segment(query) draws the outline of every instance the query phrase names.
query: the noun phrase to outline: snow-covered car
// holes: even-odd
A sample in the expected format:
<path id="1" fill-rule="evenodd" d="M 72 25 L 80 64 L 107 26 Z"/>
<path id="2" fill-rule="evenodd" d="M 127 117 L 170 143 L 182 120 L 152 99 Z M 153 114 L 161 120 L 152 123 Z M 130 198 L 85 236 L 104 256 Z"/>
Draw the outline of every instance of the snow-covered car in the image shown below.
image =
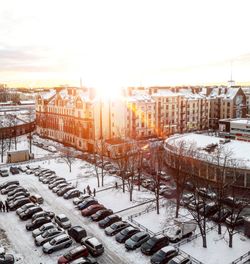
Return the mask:
<path id="1" fill-rule="evenodd" d="M 56 223 L 61 227 L 65 229 L 67 229 L 71 227 L 71 223 L 67 216 L 63 214 L 58 214 L 60 215 L 56 215 L 54 218 Z"/>
<path id="2" fill-rule="evenodd" d="M 47 216 L 51 218 L 53 218 L 55 216 L 54 212 L 50 211 L 40 211 L 42 212 L 35 213 L 32 217 L 32 221 L 33 221 L 38 218 L 43 217 L 47 217 Z"/>
<path id="3" fill-rule="evenodd" d="M 51 152 L 56 153 L 57 151 L 57 149 L 53 146 L 48 146 L 47 150 L 49 150 Z"/>
<path id="4" fill-rule="evenodd" d="M 67 192 L 70 190 L 76 189 L 75 188 L 75 187 L 71 185 L 69 185 L 59 190 L 57 193 L 58 196 L 62 196 Z"/>
<path id="5" fill-rule="evenodd" d="M 87 199 L 81 203 L 77 205 L 77 207 L 79 210 L 83 210 L 90 206 L 94 204 L 98 204 L 98 201 L 96 200 L 92 197 L 91 197 Z"/>
<path id="6" fill-rule="evenodd" d="M 63 195 L 63 198 L 66 199 L 71 199 L 77 197 L 79 197 L 81 193 L 79 190 L 75 189 L 72 189 L 70 190 Z"/>
<path id="7" fill-rule="evenodd" d="M 104 219 L 98 222 L 99 227 L 104 228 L 105 228 L 114 223 L 122 220 L 122 218 L 120 216 L 116 215 L 111 215 L 104 218 Z"/>
<path id="8" fill-rule="evenodd" d="M 18 200 L 17 200 L 14 202 L 9 204 L 10 211 L 11 210 L 15 210 L 24 205 L 28 203 L 30 203 L 30 202 L 29 198 L 22 198 Z"/>
<path id="9" fill-rule="evenodd" d="M 23 212 L 30 208 L 34 207 L 35 205 L 32 203 L 28 203 L 22 206 L 16 210 L 16 214 L 19 215 Z"/>
<path id="10" fill-rule="evenodd" d="M 40 212 L 43 210 L 42 208 L 38 206 L 34 206 L 34 207 L 29 208 L 25 211 L 21 213 L 20 212 L 19 218 L 22 220 L 27 220 L 31 218 L 35 213 Z"/>
<path id="11" fill-rule="evenodd" d="M 0 190 L 4 189 L 11 185 L 20 185 L 19 182 L 20 181 L 9 181 L 2 183 L 0 186 Z"/>
<path id="12" fill-rule="evenodd" d="M 14 175 L 17 174 L 21 173 L 20 172 L 17 167 L 11 166 L 10 168 L 10 172 Z"/>
<path id="13" fill-rule="evenodd" d="M 125 245 L 126 249 L 130 250 L 134 250 L 139 247 L 150 238 L 150 235 L 147 233 L 143 231 L 139 232 L 135 234 L 127 240 L 125 241 Z"/>
<path id="14" fill-rule="evenodd" d="M 79 226 L 74 226 L 68 229 L 68 233 L 75 241 L 79 243 L 81 240 L 83 238 L 87 236 L 87 232 L 86 231 L 83 227 Z"/>
<path id="15" fill-rule="evenodd" d="M 98 211 L 105 208 L 102 204 L 97 204 L 99 203 L 95 204 L 89 206 L 81 211 L 82 216 L 86 216 L 84 217 L 90 216 L 94 214 Z"/>
<path id="16" fill-rule="evenodd" d="M 169 245 L 169 239 L 165 236 L 161 234 L 157 235 L 152 237 L 144 243 L 142 244 L 141 248 L 141 252 L 146 255 L 151 255 L 153 254 L 162 248 L 168 245 Z"/>
<path id="17" fill-rule="evenodd" d="M 14 264 L 15 262 L 14 256 L 11 254 L 1 254 L 0 257 L 0 264 Z"/>
<path id="18" fill-rule="evenodd" d="M 178 255 L 178 249 L 172 246 L 168 246 L 164 247 L 155 253 L 151 258 L 151 263 L 153 264 L 164 263 L 168 263 L 169 260 Z"/>
<path id="19" fill-rule="evenodd" d="M 9 171 L 7 170 L 0 170 L 0 176 L 5 177 L 9 176 Z"/>
<path id="20" fill-rule="evenodd" d="M 21 186 L 19 186 L 12 191 L 8 193 L 8 197 L 12 196 L 18 192 L 23 191 L 28 192 L 28 190 Z"/>
<path id="21" fill-rule="evenodd" d="M 75 260 L 69 263 L 74 264 L 98 264 L 97 260 L 94 258 L 89 256 L 87 257 L 82 257 Z"/>
<path id="22" fill-rule="evenodd" d="M 57 227 L 56 226 L 54 223 L 50 222 L 48 223 L 43 224 L 41 227 L 40 227 L 34 230 L 33 229 L 32 236 L 35 237 L 41 234 L 47 230 Z"/>
<path id="23" fill-rule="evenodd" d="M 34 194 L 29 197 L 29 198 L 31 202 L 38 204 L 42 204 L 44 201 L 44 200 L 41 195 L 37 194 Z"/>
<path id="24" fill-rule="evenodd" d="M 58 259 L 58 264 L 63 264 L 72 263 L 72 261 L 73 261 L 80 258 L 81 257 L 87 257 L 89 255 L 88 250 L 85 245 L 80 245 L 82 246 L 78 246 L 72 249 L 66 253 Z"/>
<path id="25" fill-rule="evenodd" d="M 43 252 L 46 253 L 50 254 L 56 251 L 61 249 L 70 247 L 71 246 L 73 242 L 71 238 L 66 234 L 62 234 L 54 238 L 50 241 L 44 244 L 43 247 Z"/>
<path id="26" fill-rule="evenodd" d="M 51 182 L 53 180 L 57 178 L 57 176 L 56 175 L 53 175 L 49 176 L 41 180 L 42 183 L 47 184 Z"/>
<path id="27" fill-rule="evenodd" d="M 1 194 L 7 194 L 12 191 L 18 187 L 18 185 L 12 184 L 14 185 L 10 185 L 5 188 L 1 190 Z"/>
<path id="28" fill-rule="evenodd" d="M 122 230 L 123 229 L 128 227 L 129 225 L 130 227 L 129 223 L 128 223 L 125 221 L 121 221 L 114 223 L 109 226 L 105 228 L 105 234 L 109 236 L 112 236 L 116 234 Z"/>
<path id="29" fill-rule="evenodd" d="M 127 227 L 119 232 L 119 233 L 116 234 L 115 238 L 117 242 L 122 243 L 123 243 L 133 235 L 139 232 L 140 232 L 140 230 L 131 226 L 129 226 Z"/>
<path id="30" fill-rule="evenodd" d="M 186 256 L 185 256 L 178 254 L 180 255 L 178 255 L 170 260 L 168 263 L 171 264 L 190 264 L 193 262 Z"/>
<path id="31" fill-rule="evenodd" d="M 49 190 L 50 189 L 52 189 L 62 183 L 65 183 L 66 181 L 66 179 L 64 178 L 58 178 L 54 180 L 48 185 Z"/>
<path id="32" fill-rule="evenodd" d="M 52 192 L 56 193 L 63 188 L 67 186 L 71 186 L 71 184 L 67 182 L 64 182 L 60 184 L 55 187 L 53 187 Z"/>
<path id="33" fill-rule="evenodd" d="M 24 191 L 20 191 L 14 194 L 15 195 L 9 195 L 8 193 L 7 202 L 9 203 L 13 202 L 18 199 L 20 199 L 20 197 L 29 197 L 30 193 L 23 190 Z"/>
<path id="34" fill-rule="evenodd" d="M 35 177 L 36 176 L 39 176 L 45 173 L 46 172 L 51 171 L 48 169 L 44 168 L 40 168 L 40 169 L 34 172 Z"/>
<path id="35" fill-rule="evenodd" d="M 73 200 L 73 204 L 76 205 L 77 205 L 85 200 L 91 196 L 87 194 L 83 195 L 82 195 L 77 198 L 74 198 Z"/>
<path id="36" fill-rule="evenodd" d="M 36 246 L 41 246 L 55 237 L 65 233 L 65 231 L 61 229 L 56 228 L 52 228 L 50 229 L 45 231 L 41 234 L 37 236 L 36 235 L 35 242 Z"/>
<path id="37" fill-rule="evenodd" d="M 92 236 L 90 236 L 85 238 L 84 238 L 81 240 L 81 244 L 85 245 L 88 249 L 92 256 L 98 256 L 102 254 L 103 254 L 104 250 L 104 246 L 103 248 L 102 242 L 101 244 L 98 239 Z"/>
<path id="38" fill-rule="evenodd" d="M 97 221 L 96 222 L 101 220 L 108 216 L 113 214 L 113 211 L 110 209 L 101 209 L 91 216 L 91 220 L 93 221 Z"/>

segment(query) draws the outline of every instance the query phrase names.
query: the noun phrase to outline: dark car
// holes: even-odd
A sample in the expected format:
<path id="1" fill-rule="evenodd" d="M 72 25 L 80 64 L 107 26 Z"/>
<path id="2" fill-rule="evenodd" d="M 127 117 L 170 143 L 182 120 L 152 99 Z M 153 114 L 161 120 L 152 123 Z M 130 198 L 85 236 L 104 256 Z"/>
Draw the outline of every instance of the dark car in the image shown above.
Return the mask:
<path id="1" fill-rule="evenodd" d="M 0 257 L 0 264 L 14 264 L 15 262 L 14 256 L 10 254 L 1 254 Z"/>
<path id="2" fill-rule="evenodd" d="M 79 210 L 83 210 L 88 207 L 95 204 L 98 204 L 98 201 L 93 198 L 90 198 L 81 203 L 77 205 L 77 207 Z"/>
<path id="3" fill-rule="evenodd" d="M 201 207 L 199 210 L 201 215 L 203 215 L 207 217 L 212 216 L 214 214 L 218 211 L 218 205 L 214 203 L 208 203 L 210 204 L 206 204 L 206 205 Z"/>
<path id="4" fill-rule="evenodd" d="M 0 185 L 0 190 L 1 190 L 9 186 L 10 185 L 19 185 L 19 181 L 6 181 L 8 182 L 4 182 L 4 183 Z"/>
<path id="5" fill-rule="evenodd" d="M 87 257 L 89 255 L 87 247 L 83 245 L 79 246 L 78 246 L 72 249 L 68 252 L 66 253 L 58 259 L 58 264 L 64 264 L 71 263 L 72 261 L 81 257 Z"/>
<path id="6" fill-rule="evenodd" d="M 63 188 L 67 186 L 70 186 L 70 184 L 66 182 L 64 182 L 60 184 L 55 187 L 52 188 L 52 192 L 56 193 Z"/>
<path id="7" fill-rule="evenodd" d="M 57 194 L 58 196 L 62 196 L 67 192 L 70 190 L 76 189 L 75 188 L 75 187 L 71 185 L 67 186 L 58 191 Z"/>
<path id="8" fill-rule="evenodd" d="M 17 167 L 11 166 L 10 169 L 10 171 L 13 175 L 18 174 L 19 174 L 19 171 Z"/>
<path id="9" fill-rule="evenodd" d="M 81 240 L 83 238 L 87 236 L 87 232 L 86 231 L 83 227 L 79 226 L 74 226 L 68 229 L 68 233 L 75 241 L 79 243 Z"/>
<path id="10" fill-rule="evenodd" d="M 5 177 L 9 176 L 9 174 L 8 170 L 0 170 L 0 176 Z"/>
<path id="11" fill-rule="evenodd" d="M 87 257 L 82 257 L 77 259 L 72 262 L 69 263 L 73 264 L 98 264 L 97 260 L 94 258 L 89 256 Z"/>
<path id="12" fill-rule="evenodd" d="M 195 185 L 192 181 L 188 181 L 184 184 L 184 188 L 189 191 L 194 191 L 195 189 Z"/>
<path id="13" fill-rule="evenodd" d="M 24 191 L 19 191 L 21 192 L 18 192 L 15 194 L 11 196 L 8 195 L 7 200 L 8 203 L 11 203 L 21 198 L 29 197 L 30 194 L 29 193 Z"/>
<path id="14" fill-rule="evenodd" d="M 43 209 L 41 207 L 35 206 L 33 207 L 32 207 L 21 213 L 19 216 L 21 220 L 27 220 L 31 218 L 35 213 L 43 211 Z"/>
<path id="15" fill-rule="evenodd" d="M 47 217 L 47 216 L 52 219 L 55 215 L 54 212 L 50 211 L 40 211 L 42 212 L 35 213 L 32 217 L 32 221 L 33 221 L 38 218 L 43 217 Z"/>
<path id="16" fill-rule="evenodd" d="M 53 182 L 48 185 L 48 188 L 51 189 L 52 189 L 62 183 L 65 183 L 67 181 L 64 179 L 60 179 L 58 180 Z"/>
<path id="17" fill-rule="evenodd" d="M 12 191 L 18 187 L 18 185 L 12 184 L 14 185 L 10 185 L 5 188 L 1 190 L 1 194 L 7 194 Z"/>
<path id="18" fill-rule="evenodd" d="M 123 229 L 131 225 L 125 221 L 119 221 L 117 222 L 116 222 L 105 228 L 105 234 L 109 236 L 112 236 L 116 234 L 122 230 Z"/>
<path id="19" fill-rule="evenodd" d="M 181 255 L 177 255 L 177 256 L 171 259 L 168 263 L 169 264 L 192 264 L 192 262 L 188 257 Z"/>
<path id="20" fill-rule="evenodd" d="M 144 243 L 142 244 L 141 249 L 142 253 L 144 253 L 146 255 L 151 255 L 153 254 L 163 247 L 167 246 L 169 243 L 169 241 L 167 237 L 161 234 L 158 235 L 153 237 L 152 237 Z"/>
<path id="21" fill-rule="evenodd" d="M 105 228 L 114 223 L 122 220 L 122 218 L 120 216 L 116 215 L 111 215 L 104 218 L 104 219 L 98 222 L 99 227 L 104 228 Z"/>
<path id="22" fill-rule="evenodd" d="M 81 193 L 80 191 L 76 189 L 74 189 L 67 191 L 63 196 L 64 199 L 71 199 L 77 197 L 79 197 Z"/>
<path id="23" fill-rule="evenodd" d="M 57 176 L 56 175 L 52 175 L 48 177 L 47 177 L 43 179 L 42 178 L 42 183 L 47 184 L 51 182 L 53 180 L 57 178 Z"/>
<path id="24" fill-rule="evenodd" d="M 139 232 L 135 234 L 131 237 L 125 241 L 125 245 L 126 249 L 130 250 L 134 250 L 139 247 L 150 238 L 150 235 L 147 233 L 143 231 Z"/>
<path id="25" fill-rule="evenodd" d="M 172 259 L 174 257 L 178 255 L 178 251 L 175 247 L 171 246 L 167 246 L 165 247 L 164 247 L 155 253 L 151 258 L 151 263 L 154 264 L 163 264 L 168 263 L 168 261 Z"/>
<path id="26" fill-rule="evenodd" d="M 96 222 L 101 220 L 108 216 L 113 214 L 113 211 L 110 209 L 101 209 L 91 216 L 91 220 L 93 221 L 97 221 Z"/>
<path id="27" fill-rule="evenodd" d="M 131 226 L 129 226 L 122 230 L 118 233 L 116 234 L 115 238 L 117 242 L 122 243 L 123 243 L 132 236 L 137 233 L 141 231 L 140 230 Z"/>
<path id="28" fill-rule="evenodd" d="M 20 186 L 18 187 L 12 191 L 8 193 L 8 197 L 12 196 L 18 192 L 28 192 L 27 189 L 26 189 L 23 187 Z"/>
<path id="29" fill-rule="evenodd" d="M 65 233 L 66 232 L 62 229 L 54 228 L 50 228 L 52 229 L 47 230 L 41 234 L 35 237 L 35 242 L 36 246 L 41 246 L 51 240 L 55 237 L 61 235 Z"/>
<path id="30" fill-rule="evenodd" d="M 220 210 L 220 213 L 219 211 L 210 218 L 217 223 L 220 223 L 225 222 L 226 219 L 231 213 L 229 209 L 224 208 Z"/>
<path id="31" fill-rule="evenodd" d="M 92 205 L 91 205 L 81 211 L 82 216 L 86 216 L 85 217 L 93 215 L 95 213 L 100 210 L 106 208 L 101 204 L 94 204 Z"/>
<path id="32" fill-rule="evenodd" d="M 14 202 L 9 204 L 10 211 L 11 210 L 15 210 L 24 205 L 25 204 L 30 203 L 30 202 L 29 198 L 23 198 L 19 200 L 17 200 Z"/>
<path id="33" fill-rule="evenodd" d="M 47 223 L 51 222 L 51 218 L 47 216 L 43 217 L 36 218 L 34 221 L 29 222 L 31 223 L 26 224 L 26 228 L 28 231 L 32 231 L 37 228 L 38 228 L 44 224 Z"/>

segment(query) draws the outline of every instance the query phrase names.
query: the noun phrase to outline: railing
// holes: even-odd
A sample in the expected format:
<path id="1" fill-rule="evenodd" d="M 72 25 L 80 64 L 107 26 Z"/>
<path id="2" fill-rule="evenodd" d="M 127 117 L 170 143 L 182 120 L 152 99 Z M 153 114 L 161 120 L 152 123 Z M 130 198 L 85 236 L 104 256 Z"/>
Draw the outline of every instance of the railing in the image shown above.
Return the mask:
<path id="1" fill-rule="evenodd" d="M 138 227 L 144 231 L 145 231 L 151 235 L 152 236 L 156 235 L 153 233 L 155 232 L 153 232 L 141 224 L 140 224 L 130 216 L 129 215 L 128 220 Z"/>
<path id="2" fill-rule="evenodd" d="M 250 260 L 250 251 L 249 251 L 243 255 L 232 262 L 230 264 L 242 263 L 243 260 L 244 262 Z"/>
<path id="3" fill-rule="evenodd" d="M 180 249 L 177 250 L 181 253 L 181 255 L 188 257 L 191 261 L 192 259 L 192 263 L 195 264 L 202 264 L 204 263 L 198 260 L 192 256 L 186 253 Z"/>

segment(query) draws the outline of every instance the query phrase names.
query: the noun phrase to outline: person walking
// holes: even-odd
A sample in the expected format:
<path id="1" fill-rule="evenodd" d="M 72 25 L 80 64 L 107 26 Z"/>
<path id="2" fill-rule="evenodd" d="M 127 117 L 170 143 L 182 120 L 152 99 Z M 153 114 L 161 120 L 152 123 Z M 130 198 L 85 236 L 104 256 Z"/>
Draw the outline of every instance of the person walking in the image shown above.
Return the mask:
<path id="1" fill-rule="evenodd" d="M 96 195 L 96 189 L 94 187 L 93 192 L 94 198 Z"/>
<path id="2" fill-rule="evenodd" d="M 89 188 L 89 195 L 92 195 L 92 192 Z"/>
<path id="3" fill-rule="evenodd" d="M 7 201 L 6 199 L 5 204 L 6 212 L 9 212 L 9 206 Z"/>
<path id="4" fill-rule="evenodd" d="M 3 203 L 4 202 L 0 201 L 0 211 L 2 211 L 2 207 Z"/>
<path id="5" fill-rule="evenodd" d="M 3 202 L 2 205 L 3 212 L 5 212 L 5 206 Z"/>
<path id="6" fill-rule="evenodd" d="M 85 187 L 83 190 L 83 194 L 87 194 L 86 193 Z"/>
<path id="7" fill-rule="evenodd" d="M 118 189 L 118 184 L 119 183 L 115 182 L 115 188 Z"/>

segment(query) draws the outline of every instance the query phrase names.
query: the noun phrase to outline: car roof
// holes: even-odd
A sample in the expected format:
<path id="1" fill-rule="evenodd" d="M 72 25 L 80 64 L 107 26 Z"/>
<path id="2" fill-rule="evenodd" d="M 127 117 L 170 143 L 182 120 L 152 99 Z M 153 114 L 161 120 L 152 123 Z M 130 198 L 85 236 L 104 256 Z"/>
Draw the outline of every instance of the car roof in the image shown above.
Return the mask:
<path id="1" fill-rule="evenodd" d="M 178 255 L 176 256 L 171 260 L 174 261 L 177 263 L 180 263 L 185 260 L 190 258 L 187 257 L 182 255 Z"/>
<path id="2" fill-rule="evenodd" d="M 91 242 L 92 245 L 96 246 L 101 244 L 96 237 L 89 237 L 87 240 Z"/>
<path id="3" fill-rule="evenodd" d="M 66 218 L 68 217 L 64 214 L 60 214 L 56 216 L 61 219 L 62 218 Z"/>
<path id="4" fill-rule="evenodd" d="M 77 231 L 81 231 L 85 229 L 84 228 L 80 226 L 74 226 L 70 229 Z"/>
<path id="5" fill-rule="evenodd" d="M 63 235 L 60 235 L 54 238 L 56 240 L 60 240 L 64 238 L 68 238 L 70 237 L 66 234 L 61 234 Z"/>
<path id="6" fill-rule="evenodd" d="M 73 255 L 78 252 L 86 249 L 87 248 L 83 245 L 79 246 L 78 246 L 72 249 L 71 249 L 69 253 Z"/>
<path id="7" fill-rule="evenodd" d="M 176 250 L 175 247 L 171 246 L 165 246 L 167 247 L 163 247 L 161 250 L 165 253 L 166 253 L 170 251 L 175 251 Z"/>

